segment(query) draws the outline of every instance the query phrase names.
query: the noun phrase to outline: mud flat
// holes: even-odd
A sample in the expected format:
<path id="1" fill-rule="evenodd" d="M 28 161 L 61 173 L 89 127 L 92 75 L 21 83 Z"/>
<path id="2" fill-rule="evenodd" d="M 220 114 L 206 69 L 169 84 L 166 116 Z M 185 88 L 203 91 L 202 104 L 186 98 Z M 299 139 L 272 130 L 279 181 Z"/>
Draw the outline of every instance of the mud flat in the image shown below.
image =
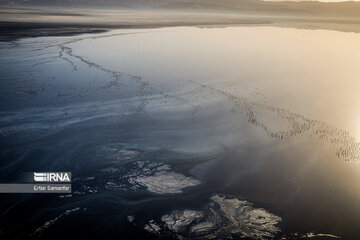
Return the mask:
<path id="1" fill-rule="evenodd" d="M 191 210 L 192 209 L 176 210 L 168 214 L 163 215 L 161 218 L 162 223 L 156 223 L 152 221 L 145 226 L 145 230 L 154 233 L 155 228 L 157 233 L 161 230 L 170 234 L 175 235 L 179 239 L 187 238 L 192 239 L 229 239 L 236 237 L 254 239 L 267 239 L 274 238 L 280 230 L 277 225 L 281 222 L 281 218 L 263 209 L 254 207 L 250 202 L 244 201 L 234 197 L 227 197 L 219 195 L 214 195 L 203 209 Z M 150 225 L 155 227 L 149 228 Z"/>

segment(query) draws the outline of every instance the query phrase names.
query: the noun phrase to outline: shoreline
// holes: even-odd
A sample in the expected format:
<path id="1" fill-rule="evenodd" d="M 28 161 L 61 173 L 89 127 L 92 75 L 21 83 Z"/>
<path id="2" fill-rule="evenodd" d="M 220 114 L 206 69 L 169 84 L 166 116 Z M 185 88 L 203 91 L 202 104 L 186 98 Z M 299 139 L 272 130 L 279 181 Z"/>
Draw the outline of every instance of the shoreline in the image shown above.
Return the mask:
<path id="1" fill-rule="evenodd" d="M 138 11 L 131 10 L 107 11 L 94 11 L 73 13 L 65 12 L 55 12 L 44 14 L 31 10 L 17 9 L 19 10 L 0 10 L 0 41 L 15 41 L 24 38 L 28 38 L 50 36 L 72 36 L 82 34 L 101 33 L 117 29 L 138 29 L 189 26 L 204 27 L 222 27 L 238 25 L 241 26 L 268 26 L 292 28 L 307 29 L 317 29 L 332 30 L 346 32 L 360 32 L 360 18 L 319 17 L 301 16 L 269 15 L 251 14 L 204 12 Z"/>

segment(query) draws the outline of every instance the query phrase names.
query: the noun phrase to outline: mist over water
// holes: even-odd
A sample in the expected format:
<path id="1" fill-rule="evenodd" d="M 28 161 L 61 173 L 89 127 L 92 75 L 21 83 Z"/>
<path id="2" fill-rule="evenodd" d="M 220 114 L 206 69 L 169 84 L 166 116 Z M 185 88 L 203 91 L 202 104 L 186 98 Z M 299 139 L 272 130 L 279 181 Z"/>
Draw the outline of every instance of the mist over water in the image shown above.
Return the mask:
<path id="1" fill-rule="evenodd" d="M 65 37 L 50 37 L 32 38 L 0 43 L 0 77 L 2 85 L 0 106 L 1 180 L 23 172 L 42 171 L 71 171 L 73 178 L 73 193 L 68 195 L 7 195 L 1 199 L 1 218 L 0 233 L 6 238 L 35 238 L 46 239 L 72 235 L 84 238 L 106 238 L 123 237 L 197 239 L 212 238 L 287 239 L 316 238 L 329 239 L 351 239 L 358 237 L 360 188 L 360 161 L 359 128 L 360 104 L 359 91 L 360 61 L 359 34 L 320 30 L 305 30 L 269 27 L 240 27 L 210 28 L 179 27 L 175 28 L 118 30 L 100 34 Z"/>

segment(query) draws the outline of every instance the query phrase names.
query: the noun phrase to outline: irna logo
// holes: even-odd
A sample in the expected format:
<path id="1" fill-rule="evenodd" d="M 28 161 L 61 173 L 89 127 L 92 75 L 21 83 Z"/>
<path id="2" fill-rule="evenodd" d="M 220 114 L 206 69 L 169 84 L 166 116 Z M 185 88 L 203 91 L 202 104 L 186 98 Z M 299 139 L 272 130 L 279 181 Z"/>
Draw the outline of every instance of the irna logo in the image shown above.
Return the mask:
<path id="1" fill-rule="evenodd" d="M 39 182 L 70 182 L 71 174 L 72 173 L 64 172 L 50 172 L 42 173 L 34 172 L 34 181 Z"/>

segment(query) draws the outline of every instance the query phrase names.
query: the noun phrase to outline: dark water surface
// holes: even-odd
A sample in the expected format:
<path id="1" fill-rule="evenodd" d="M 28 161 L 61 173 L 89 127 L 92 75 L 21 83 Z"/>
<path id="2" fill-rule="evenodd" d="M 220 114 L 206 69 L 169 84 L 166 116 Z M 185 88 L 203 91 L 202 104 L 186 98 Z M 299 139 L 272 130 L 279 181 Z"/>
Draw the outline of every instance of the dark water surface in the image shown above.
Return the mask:
<path id="1" fill-rule="evenodd" d="M 305 30 L 264 27 L 236 27 L 207 29 L 186 27 L 146 30 L 125 30 L 99 34 L 67 37 L 44 37 L 0 43 L 0 137 L 1 155 L 0 175 L 3 183 L 24 172 L 68 171 L 73 175 L 72 194 L 0 194 L 0 239 L 54 239 L 78 237 L 82 239 L 294 239 L 358 239 L 360 222 L 360 161 L 359 92 L 360 61 L 359 34 L 319 30 Z"/>

